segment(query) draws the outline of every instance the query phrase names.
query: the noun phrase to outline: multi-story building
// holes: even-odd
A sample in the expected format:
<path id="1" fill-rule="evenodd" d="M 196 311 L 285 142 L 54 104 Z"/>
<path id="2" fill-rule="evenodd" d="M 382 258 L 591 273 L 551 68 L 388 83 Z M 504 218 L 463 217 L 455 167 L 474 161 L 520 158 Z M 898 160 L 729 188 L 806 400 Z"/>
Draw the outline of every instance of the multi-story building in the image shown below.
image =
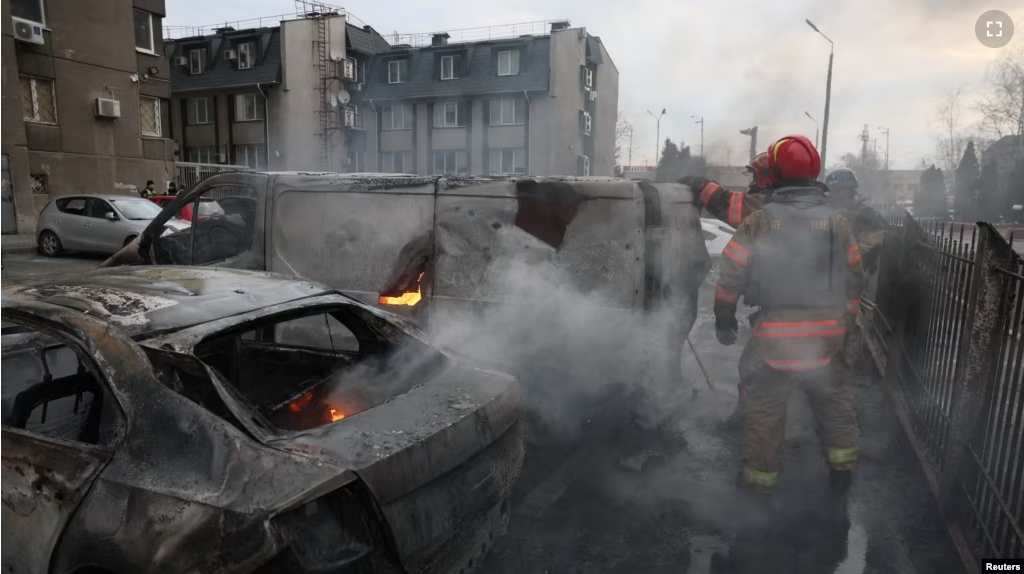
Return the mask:
<path id="1" fill-rule="evenodd" d="M 272 27 L 224 27 L 168 41 L 166 53 L 172 64 L 173 125 L 181 160 L 205 163 L 228 163 L 275 170 L 379 171 L 427 174 L 458 173 L 504 173 L 613 175 L 615 126 L 619 75 L 600 39 L 563 21 L 554 23 L 540 34 L 454 43 L 446 33 L 413 36 L 408 43 L 390 43 L 370 26 L 356 24 L 339 10 L 296 15 Z"/>
<path id="2" fill-rule="evenodd" d="M 432 34 L 428 45 L 397 44 L 371 57 L 359 101 L 367 131 L 368 168 L 376 171 L 427 174 L 484 173 L 551 175 L 614 175 L 614 136 L 618 98 L 618 72 L 602 42 L 582 28 L 570 28 L 568 21 L 550 23 L 549 33 L 453 43 L 447 33 Z"/>
<path id="3" fill-rule="evenodd" d="M 378 47 L 389 48 L 387 42 L 369 26 L 361 27 L 351 24 L 339 9 L 297 15 L 277 21 L 275 26 L 244 27 L 244 23 L 207 30 L 203 28 L 174 28 L 171 33 L 185 32 L 185 36 L 167 41 L 166 53 L 172 65 L 172 118 L 181 161 L 245 165 L 256 169 L 354 171 L 363 169 L 362 150 L 365 146 L 362 117 L 353 101 L 365 70 L 366 60 Z"/>
<path id="4" fill-rule="evenodd" d="M 173 167 L 173 144 L 168 138 L 170 125 L 166 111 L 170 93 L 168 62 L 163 56 L 161 22 L 165 13 L 164 0 L 105 0 L 99 3 L 76 0 L 2 0 L 2 97 L 3 233 L 33 232 L 39 211 L 52 197 L 72 193 L 134 193 L 149 180 L 166 185 Z"/>

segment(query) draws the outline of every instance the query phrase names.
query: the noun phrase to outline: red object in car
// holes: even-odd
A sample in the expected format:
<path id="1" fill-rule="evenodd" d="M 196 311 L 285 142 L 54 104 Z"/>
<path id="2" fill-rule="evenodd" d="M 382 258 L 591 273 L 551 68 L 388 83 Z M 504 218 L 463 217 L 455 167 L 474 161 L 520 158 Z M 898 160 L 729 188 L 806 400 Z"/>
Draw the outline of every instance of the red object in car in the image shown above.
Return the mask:
<path id="1" fill-rule="evenodd" d="M 194 207 L 194 203 L 187 204 L 181 208 L 176 216 L 181 219 L 191 222 L 200 221 L 207 219 L 213 215 L 223 214 L 223 210 L 217 202 L 211 198 L 200 198 L 198 216 L 195 212 Z M 148 198 L 152 201 L 163 207 L 175 200 L 178 196 L 168 195 L 154 196 Z"/>

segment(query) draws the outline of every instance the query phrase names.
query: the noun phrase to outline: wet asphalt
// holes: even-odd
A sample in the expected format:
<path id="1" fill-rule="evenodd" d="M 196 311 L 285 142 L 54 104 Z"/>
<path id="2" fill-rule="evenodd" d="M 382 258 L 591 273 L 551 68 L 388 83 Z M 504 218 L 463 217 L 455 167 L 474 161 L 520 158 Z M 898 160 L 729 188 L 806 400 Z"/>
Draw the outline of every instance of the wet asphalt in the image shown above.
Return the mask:
<path id="1" fill-rule="evenodd" d="M 865 368 L 855 377 L 862 439 L 858 469 L 844 513 L 829 495 L 827 473 L 806 400 L 797 392 L 792 399 L 787 424 L 787 442 L 778 491 L 769 506 L 749 499 L 735 487 L 741 446 L 739 433 L 721 429 L 718 422 L 732 412 L 735 401 L 736 365 L 748 328 L 737 345 L 727 348 L 715 342 L 709 290 L 701 294 L 702 310 L 691 335 L 718 390 L 710 393 L 690 350 L 683 350 L 684 394 L 691 398 L 678 407 L 672 433 L 642 430 L 634 425 L 594 430 L 591 440 L 569 446 L 531 448 L 513 499 L 510 528 L 477 571 L 489 574 L 581 574 L 588 573 L 713 574 L 754 573 L 835 574 L 960 573 L 963 569 L 945 531 L 932 498 L 879 381 Z M 85 255 L 48 258 L 33 254 L 3 255 L 2 285 L 94 269 L 105 257 Z"/>

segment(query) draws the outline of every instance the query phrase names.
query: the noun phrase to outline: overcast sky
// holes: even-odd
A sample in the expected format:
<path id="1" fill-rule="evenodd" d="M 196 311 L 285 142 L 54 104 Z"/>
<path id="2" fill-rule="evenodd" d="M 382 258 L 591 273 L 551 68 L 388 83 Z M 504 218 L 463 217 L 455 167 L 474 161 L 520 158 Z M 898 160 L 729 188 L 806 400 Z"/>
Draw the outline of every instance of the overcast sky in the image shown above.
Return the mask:
<path id="1" fill-rule="evenodd" d="M 923 158 L 933 158 L 938 126 L 934 123 L 936 101 L 945 91 L 962 86 L 966 94 L 965 129 L 974 121 L 970 102 L 984 87 L 985 69 L 1006 50 L 1024 46 L 1024 0 L 702 0 L 514 0 L 510 2 L 378 0 L 353 3 L 333 2 L 384 34 L 426 32 L 566 18 L 602 38 L 620 74 L 619 106 L 634 123 L 634 164 L 654 160 L 655 122 L 645 111 L 668 110 L 661 124 L 661 136 L 683 141 L 698 152 L 700 128 L 689 116 L 705 117 L 705 153 L 712 162 L 723 163 L 729 151 L 733 165 L 744 159 L 750 140 L 737 131 L 758 124 L 761 150 L 773 139 L 794 132 L 814 137 L 815 126 L 804 114 L 805 110 L 822 121 L 829 44 L 803 22 L 807 17 L 836 43 L 827 164 L 831 164 L 839 154 L 860 150 L 859 134 L 866 123 L 883 154 L 886 139 L 876 128 L 889 127 L 891 168 L 911 169 Z M 295 12 L 293 0 L 166 0 L 166 25 L 201 25 Z M 1015 21 L 1016 35 L 1006 48 L 987 49 L 975 38 L 974 25 L 980 14 L 993 9 L 1003 10 Z"/>

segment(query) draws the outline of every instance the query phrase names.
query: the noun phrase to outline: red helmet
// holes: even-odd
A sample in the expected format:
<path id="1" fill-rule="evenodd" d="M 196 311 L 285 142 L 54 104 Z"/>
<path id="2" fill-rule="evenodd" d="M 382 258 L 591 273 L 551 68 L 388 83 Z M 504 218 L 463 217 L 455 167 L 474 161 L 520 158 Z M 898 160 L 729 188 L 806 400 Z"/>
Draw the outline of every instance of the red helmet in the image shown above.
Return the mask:
<path id="1" fill-rule="evenodd" d="M 767 153 L 767 160 L 770 176 L 775 184 L 787 181 L 805 179 L 813 180 L 819 176 L 821 168 L 821 161 L 819 153 L 809 139 L 801 135 L 792 135 L 783 137 L 769 145 Z"/>
<path id="2" fill-rule="evenodd" d="M 754 183 L 759 186 L 765 188 L 771 186 L 773 182 L 771 181 L 768 163 L 768 153 L 760 153 L 746 166 L 745 172 L 753 177 Z"/>

